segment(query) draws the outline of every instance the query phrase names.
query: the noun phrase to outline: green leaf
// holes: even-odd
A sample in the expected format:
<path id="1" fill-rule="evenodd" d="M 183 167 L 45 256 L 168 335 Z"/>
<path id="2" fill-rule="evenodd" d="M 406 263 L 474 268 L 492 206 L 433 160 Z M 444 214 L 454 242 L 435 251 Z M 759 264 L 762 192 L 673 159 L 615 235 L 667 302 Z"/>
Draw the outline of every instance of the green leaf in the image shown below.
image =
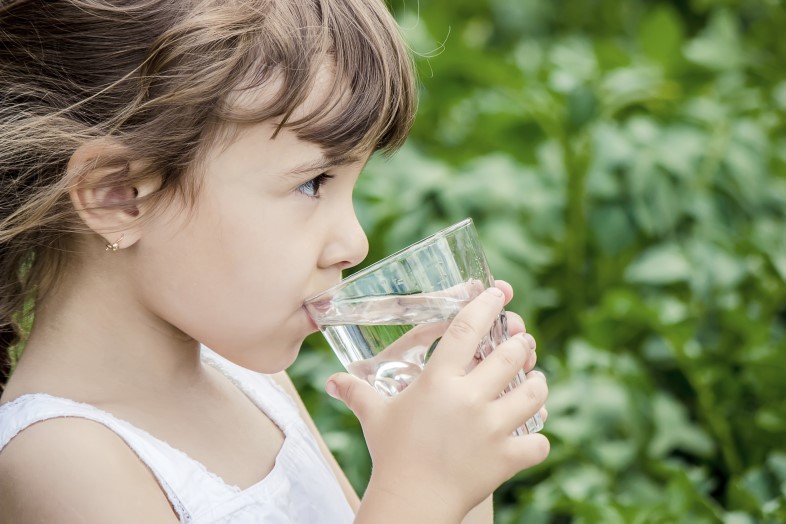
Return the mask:
<path id="1" fill-rule="evenodd" d="M 641 24 L 639 31 L 639 42 L 644 54 L 668 70 L 673 69 L 679 58 L 683 44 L 684 30 L 681 18 L 671 6 L 665 5 L 659 5 L 647 14 Z"/>
<path id="2" fill-rule="evenodd" d="M 694 290 L 703 295 L 707 294 L 711 291 L 721 289 L 733 289 L 739 284 L 747 273 L 748 267 L 748 261 L 740 258 L 716 245 L 703 239 L 696 239 L 688 245 L 687 250 L 693 266 L 702 268 L 702 270 L 694 272 L 692 279 Z"/>
<path id="3" fill-rule="evenodd" d="M 653 146 L 656 152 L 656 162 L 670 173 L 689 182 L 694 181 L 704 159 L 708 146 L 709 138 L 706 133 L 695 128 L 684 125 L 668 127 Z"/>
<path id="4" fill-rule="evenodd" d="M 683 250 L 673 243 L 655 246 L 643 252 L 625 271 L 625 279 L 630 282 L 643 284 L 660 285 L 688 281 L 691 275 L 691 265 Z"/>
<path id="5" fill-rule="evenodd" d="M 597 239 L 599 246 L 603 252 L 612 255 L 617 254 L 630 245 L 633 241 L 635 237 L 635 231 L 624 209 L 618 205 L 606 205 L 594 210 L 590 218 L 590 225 L 593 233 Z"/>
<path id="6" fill-rule="evenodd" d="M 639 104 L 659 98 L 664 87 L 662 72 L 658 69 L 648 66 L 632 66 L 614 70 L 605 75 L 600 85 L 599 96 L 604 114 L 610 118 L 622 110 L 632 105 Z"/>
<path id="7" fill-rule="evenodd" d="M 648 453 L 654 457 L 663 457 L 674 451 L 681 451 L 700 456 L 709 457 L 713 453 L 715 446 L 711 438 L 703 431 L 689 421 L 687 415 L 687 410 L 673 398 L 659 393 L 653 399 L 653 420 L 655 427 L 655 433 L 648 447 Z"/>
<path id="8" fill-rule="evenodd" d="M 746 57 L 735 18 L 728 10 L 718 10 L 712 16 L 708 27 L 701 32 L 699 36 L 687 43 L 684 50 L 685 55 L 688 60 L 712 70 L 725 71 L 736 69 L 745 66 Z"/>
<path id="9" fill-rule="evenodd" d="M 592 47 L 584 40 L 580 38 L 572 38 L 557 44 L 552 50 L 549 57 L 552 65 L 551 73 L 549 79 L 549 84 L 552 89 L 559 93 L 567 94 L 579 88 L 596 75 L 598 65 Z"/>

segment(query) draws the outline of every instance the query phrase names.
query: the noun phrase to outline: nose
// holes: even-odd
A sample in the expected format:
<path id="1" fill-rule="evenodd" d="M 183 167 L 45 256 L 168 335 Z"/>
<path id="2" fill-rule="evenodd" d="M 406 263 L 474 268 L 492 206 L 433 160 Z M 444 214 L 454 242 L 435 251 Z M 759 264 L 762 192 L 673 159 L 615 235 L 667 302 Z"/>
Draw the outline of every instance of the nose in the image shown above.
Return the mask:
<path id="1" fill-rule="evenodd" d="M 331 229 L 328 232 L 329 239 L 322 253 L 320 260 L 320 266 L 326 268 L 335 266 L 342 270 L 352 267 L 358 264 L 367 256 L 369 248 L 367 237 L 360 224 L 353 209 L 345 218 L 338 220 L 327 226 Z"/>

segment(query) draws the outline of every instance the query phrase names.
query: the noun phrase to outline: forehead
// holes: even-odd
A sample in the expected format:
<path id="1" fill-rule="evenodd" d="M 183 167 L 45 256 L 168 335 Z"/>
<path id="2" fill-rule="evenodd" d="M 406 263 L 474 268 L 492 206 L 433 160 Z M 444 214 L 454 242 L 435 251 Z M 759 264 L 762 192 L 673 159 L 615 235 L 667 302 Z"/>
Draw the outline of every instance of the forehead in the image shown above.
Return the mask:
<path id="1" fill-rule="evenodd" d="M 279 124 L 300 121 L 320 112 L 327 112 L 336 118 L 345 109 L 349 100 L 348 91 L 350 86 L 342 84 L 336 77 L 335 66 L 328 61 L 324 61 L 316 67 L 309 90 L 298 96 L 289 114 L 279 116 L 280 120 Z M 237 115 L 244 114 L 252 115 L 276 104 L 291 95 L 287 92 L 287 86 L 282 68 L 277 68 L 269 73 L 269 78 L 263 82 L 243 84 L 231 91 L 227 99 L 227 104 Z"/>
<path id="2" fill-rule="evenodd" d="M 356 147 L 340 152 L 327 148 L 320 142 L 298 132 L 303 126 L 314 125 L 320 121 L 327 122 L 345 117 L 350 99 L 347 89 L 337 81 L 334 65 L 327 62 L 320 65 L 314 76 L 312 87 L 288 113 L 280 116 L 272 116 L 260 122 L 251 119 L 225 123 L 217 134 L 216 141 L 223 150 L 239 139 L 241 135 L 253 134 L 256 140 L 275 140 L 280 147 L 290 150 L 297 145 L 303 153 L 313 158 L 318 153 L 323 160 L 306 162 L 299 171 L 312 171 L 320 166 L 352 164 L 366 161 L 373 151 L 371 147 L 362 148 Z M 244 87 L 233 90 L 227 100 L 236 114 L 255 115 L 274 104 L 284 95 L 286 87 L 281 74 L 273 73 L 269 82 L 252 87 Z"/>

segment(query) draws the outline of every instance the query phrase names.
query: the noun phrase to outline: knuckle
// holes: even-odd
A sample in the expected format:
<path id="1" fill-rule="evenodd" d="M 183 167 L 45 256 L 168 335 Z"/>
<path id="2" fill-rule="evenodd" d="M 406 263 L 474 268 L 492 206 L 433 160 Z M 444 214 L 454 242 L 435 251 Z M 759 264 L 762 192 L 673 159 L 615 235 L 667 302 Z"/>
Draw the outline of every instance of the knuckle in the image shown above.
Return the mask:
<path id="1" fill-rule="evenodd" d="M 540 395 L 538 389 L 534 383 L 529 383 L 525 388 L 527 402 L 532 405 L 540 405 L 541 401 Z"/>
<path id="2" fill-rule="evenodd" d="M 439 388 L 439 382 L 437 378 L 435 378 L 436 373 L 435 368 L 431 368 L 428 366 L 426 366 L 423 371 L 418 378 L 417 382 L 420 389 L 427 391 L 433 391 Z"/>
<path id="3" fill-rule="evenodd" d="M 345 403 L 355 414 L 359 418 L 364 418 L 364 412 L 362 404 L 359 400 L 359 382 L 352 381 L 345 385 L 343 398 L 345 399 Z"/>
<path id="4" fill-rule="evenodd" d="M 498 351 L 503 362 L 513 370 L 517 372 L 523 367 L 527 360 L 530 352 L 529 346 L 523 336 L 515 336 L 510 339 L 509 344 L 499 348 L 496 352 Z"/>
<path id="5" fill-rule="evenodd" d="M 521 368 L 520 355 L 519 356 L 520 351 L 512 349 L 511 350 L 501 351 L 500 354 L 500 358 L 503 363 L 509 370 L 513 372 L 517 372 Z"/>
<path id="6" fill-rule="evenodd" d="M 510 423 L 509 425 L 504 417 L 495 416 L 497 417 L 490 417 L 486 422 L 486 426 L 492 434 L 497 435 L 509 435 L 511 432 Z"/>
<path id="7" fill-rule="evenodd" d="M 464 405 L 474 411 L 480 409 L 484 403 L 484 399 L 480 393 L 477 389 L 474 388 L 466 390 L 464 397 Z"/>
<path id="8" fill-rule="evenodd" d="M 460 318 L 455 318 L 451 324 L 449 330 L 456 336 L 460 338 L 468 337 L 476 335 L 476 331 L 474 327 L 469 322 L 465 320 Z"/>
<path id="9" fill-rule="evenodd" d="M 356 394 L 356 385 L 353 381 L 348 384 L 343 384 L 343 391 L 341 396 L 345 399 L 347 405 L 351 407 L 353 404 L 354 398 Z"/>
<path id="10" fill-rule="evenodd" d="M 548 396 L 548 386 L 544 380 L 530 380 L 526 382 L 527 399 L 534 405 L 540 405 L 544 404 Z"/>

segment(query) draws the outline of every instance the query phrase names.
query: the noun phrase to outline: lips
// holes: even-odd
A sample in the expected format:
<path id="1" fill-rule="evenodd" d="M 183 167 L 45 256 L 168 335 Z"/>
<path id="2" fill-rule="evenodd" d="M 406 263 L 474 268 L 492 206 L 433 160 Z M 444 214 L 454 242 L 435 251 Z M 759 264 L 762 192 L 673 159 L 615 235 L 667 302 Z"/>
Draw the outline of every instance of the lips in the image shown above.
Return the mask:
<path id="1" fill-rule="evenodd" d="M 313 332 L 319 331 L 319 327 L 317 325 L 314 321 L 304 305 L 302 308 L 303 311 Z"/>
<path id="2" fill-rule="evenodd" d="M 308 307 L 317 313 L 322 314 L 326 313 L 330 309 L 331 305 L 331 301 L 329 297 L 326 297 L 321 300 L 317 301 L 311 301 L 308 303 Z"/>

